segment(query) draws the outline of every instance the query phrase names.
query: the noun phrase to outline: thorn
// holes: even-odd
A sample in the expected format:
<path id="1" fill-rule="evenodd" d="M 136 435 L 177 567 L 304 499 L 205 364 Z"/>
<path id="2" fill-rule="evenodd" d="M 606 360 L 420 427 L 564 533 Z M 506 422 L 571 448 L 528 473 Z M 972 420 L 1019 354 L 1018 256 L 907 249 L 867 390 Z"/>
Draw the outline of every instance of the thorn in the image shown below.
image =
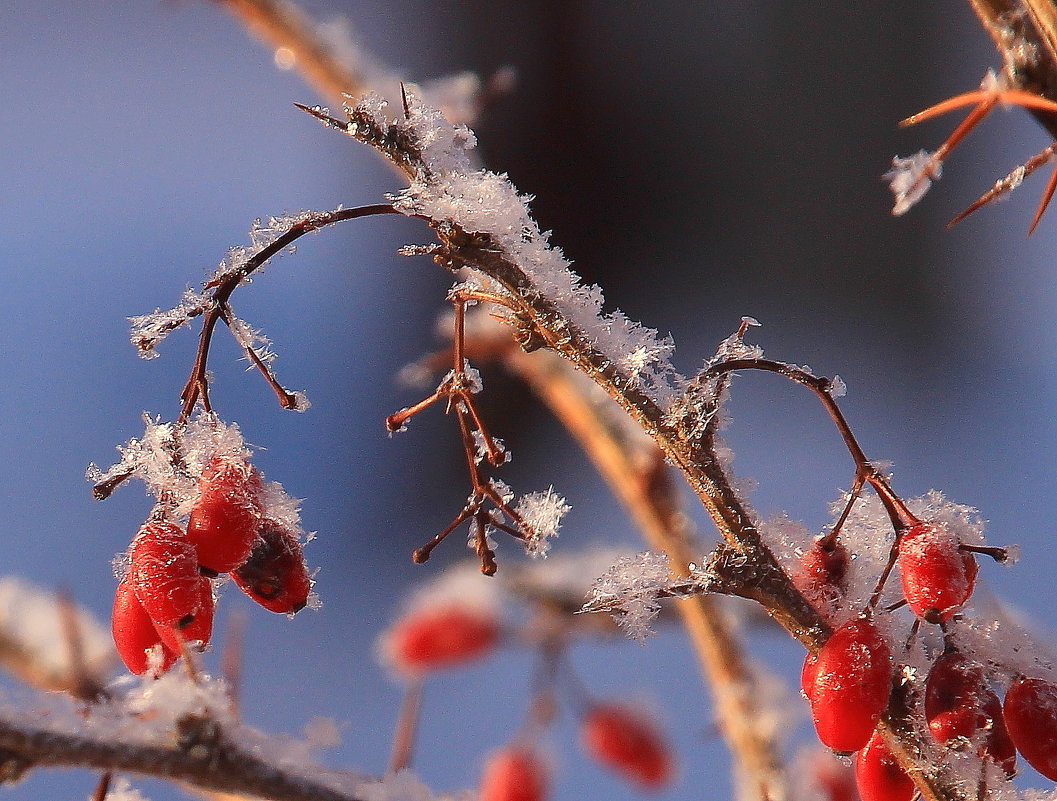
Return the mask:
<path id="1" fill-rule="evenodd" d="M 402 105 L 404 114 L 405 120 L 410 120 L 410 111 L 408 97 L 405 84 L 401 81 L 400 85 Z"/>
<path id="2" fill-rule="evenodd" d="M 1057 166 L 1056 164 L 1041 197 L 1028 231 L 1029 236 L 1033 233 L 1041 218 L 1045 212 L 1057 188 Z"/>

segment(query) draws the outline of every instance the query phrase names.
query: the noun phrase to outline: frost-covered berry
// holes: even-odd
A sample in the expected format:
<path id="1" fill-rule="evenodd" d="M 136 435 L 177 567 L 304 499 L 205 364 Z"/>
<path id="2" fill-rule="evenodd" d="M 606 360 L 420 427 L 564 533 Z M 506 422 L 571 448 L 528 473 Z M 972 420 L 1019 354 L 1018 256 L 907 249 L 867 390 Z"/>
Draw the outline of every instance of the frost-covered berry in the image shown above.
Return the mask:
<path id="1" fill-rule="evenodd" d="M 450 605 L 431 609 L 418 608 L 396 622 L 383 637 L 383 651 L 387 661 L 403 673 L 421 673 L 462 664 L 482 656 L 492 649 L 499 636 L 499 624 L 491 612 L 480 611 L 457 605 Z"/>
<path id="2" fill-rule="evenodd" d="M 939 657 L 930 670 L 925 685 L 925 717 L 932 735 L 938 742 L 950 745 L 966 741 L 978 744 L 978 753 L 989 758 L 1011 776 L 1015 773 L 1016 751 L 1005 725 L 1000 700 L 988 684 L 982 667 L 958 651 L 948 650 Z"/>
<path id="3" fill-rule="evenodd" d="M 492 754 L 483 771 L 477 801 L 544 801 L 547 796 L 547 782 L 546 771 L 535 754 L 525 748 L 509 747 Z"/>
<path id="4" fill-rule="evenodd" d="M 160 649 L 161 660 L 159 667 L 162 672 L 168 669 L 176 659 L 176 654 L 164 646 L 154 624 L 138 599 L 130 581 L 126 577 L 118 584 L 112 611 L 112 634 L 116 649 L 122 661 L 130 672 L 139 675 L 145 674 L 150 666 L 149 652 L 155 649 Z"/>
<path id="5" fill-rule="evenodd" d="M 904 596 L 913 613 L 919 618 L 931 623 L 945 622 L 967 602 L 973 591 L 978 568 L 974 555 L 960 550 L 958 538 L 944 526 L 927 523 L 920 523 L 905 531 L 899 539 L 897 563 L 899 568 Z"/>
<path id="6" fill-rule="evenodd" d="M 847 591 L 847 573 L 850 562 L 850 556 L 848 550 L 839 540 L 823 536 L 816 538 L 810 547 L 800 556 L 799 569 L 793 577 L 797 587 L 815 605 L 828 605 L 840 600 Z"/>
<path id="7" fill-rule="evenodd" d="M 183 627 L 191 624 L 203 601 L 203 596 L 196 552 L 180 527 L 168 521 L 152 520 L 145 523 L 132 542 L 127 577 L 138 599 L 156 626 Z"/>
<path id="8" fill-rule="evenodd" d="M 260 499 L 262 484 L 259 473 L 241 456 L 217 456 L 210 460 L 203 470 L 199 483 L 199 496 L 191 509 L 187 530 L 188 539 L 196 549 L 201 566 L 218 573 L 228 573 L 244 563 L 253 549 L 261 516 Z"/>
<path id="9" fill-rule="evenodd" d="M 880 734 L 875 731 L 866 746 L 860 750 L 855 760 L 855 775 L 861 801 L 911 801 L 917 791 L 914 782 L 898 763 Z"/>
<path id="10" fill-rule="evenodd" d="M 232 572 L 231 578 L 240 589 L 260 605 L 270 611 L 283 614 L 295 614 L 307 605 L 312 583 L 304 559 L 301 545 L 295 533 L 275 520 L 266 518 L 260 521 L 256 543 L 248 558 Z"/>
<path id="11" fill-rule="evenodd" d="M 1006 693 L 1003 710 L 1004 720 L 1010 736 L 1017 749 L 1028 763 L 1041 774 L 1052 781 L 1057 781 L 1057 686 L 1045 680 L 1021 676 L 1015 680 Z"/>
<path id="12" fill-rule="evenodd" d="M 671 780 L 672 762 L 670 748 L 656 727 L 641 714 L 617 704 L 600 704 L 592 707 L 585 716 L 581 728 L 581 741 L 586 751 L 602 764 L 609 767 L 642 789 L 659 790 Z"/>
<path id="13" fill-rule="evenodd" d="M 881 633 L 868 617 L 858 617 L 839 627 L 813 657 L 809 654 L 802 676 L 805 694 L 808 698 L 817 735 L 824 745 L 839 752 L 854 752 L 866 745 L 888 702 L 892 678 L 890 649 Z"/>

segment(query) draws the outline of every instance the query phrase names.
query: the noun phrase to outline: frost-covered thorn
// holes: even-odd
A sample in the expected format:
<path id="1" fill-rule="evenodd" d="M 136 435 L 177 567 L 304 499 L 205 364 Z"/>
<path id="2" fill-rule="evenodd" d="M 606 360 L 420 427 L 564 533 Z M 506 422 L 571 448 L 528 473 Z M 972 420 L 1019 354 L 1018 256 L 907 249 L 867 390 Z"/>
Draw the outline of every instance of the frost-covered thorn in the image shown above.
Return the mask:
<path id="1" fill-rule="evenodd" d="M 989 546 L 971 545 L 963 543 L 959 543 L 958 550 L 965 552 L 989 556 L 997 563 L 1004 564 L 1010 560 L 1010 553 L 1008 548 L 1003 547 Z"/>
<path id="2" fill-rule="evenodd" d="M 331 116 L 328 109 L 317 106 L 309 106 L 295 102 L 294 106 L 316 118 L 326 126 L 337 129 L 345 132 L 348 126 L 348 122 L 339 120 Z"/>

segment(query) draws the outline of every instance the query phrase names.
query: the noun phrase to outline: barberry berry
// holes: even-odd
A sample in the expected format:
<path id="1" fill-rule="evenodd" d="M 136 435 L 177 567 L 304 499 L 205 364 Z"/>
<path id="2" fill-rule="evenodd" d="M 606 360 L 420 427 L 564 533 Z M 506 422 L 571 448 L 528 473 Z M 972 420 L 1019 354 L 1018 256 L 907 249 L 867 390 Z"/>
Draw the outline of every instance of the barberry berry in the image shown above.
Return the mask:
<path id="1" fill-rule="evenodd" d="M 1020 676 L 1012 683 L 1006 694 L 1003 709 L 1003 715 L 1008 732 L 1017 749 L 1028 763 L 1041 774 L 1052 781 L 1057 781 L 1057 686 L 1045 680 Z"/>
<path id="2" fill-rule="evenodd" d="M 171 626 L 156 625 L 157 632 L 166 648 L 177 654 L 181 653 L 181 643 L 191 644 L 197 642 L 204 647 L 209 641 L 211 636 L 215 604 L 211 581 L 204 576 L 199 576 L 195 586 L 198 597 L 198 608 L 190 622 L 183 626 Z"/>
<path id="3" fill-rule="evenodd" d="M 433 609 L 417 609 L 395 623 L 385 635 L 383 649 L 390 662 L 401 671 L 407 673 L 420 673 L 461 664 L 482 656 L 493 647 L 499 636 L 498 622 L 492 615 L 457 605 L 451 605 Z"/>
<path id="4" fill-rule="evenodd" d="M 854 752 L 866 745 L 888 702 L 892 678 L 890 649 L 882 634 L 868 617 L 857 617 L 836 630 L 814 656 L 808 655 L 802 675 L 805 694 L 808 698 L 817 735 L 825 746 L 841 752 Z"/>
<path id="5" fill-rule="evenodd" d="M 584 748 L 599 762 L 611 768 L 643 789 L 652 790 L 660 789 L 670 781 L 672 772 L 672 761 L 669 747 L 655 726 L 642 715 L 617 704 L 598 704 L 589 709 L 582 723 L 581 740 Z"/>
<path id="6" fill-rule="evenodd" d="M 827 605 L 840 600 L 847 591 L 847 573 L 851 557 L 846 547 L 837 539 L 827 536 L 816 537 L 809 549 L 802 554 L 799 561 L 799 569 L 793 576 L 795 584 L 802 594 L 816 605 Z"/>
<path id="7" fill-rule="evenodd" d="M 228 573 L 244 563 L 253 549 L 261 516 L 260 497 L 262 486 L 260 475 L 242 456 L 215 456 L 206 464 L 199 481 L 199 496 L 191 509 L 186 536 L 196 549 L 199 563 L 204 567 L 217 573 Z"/>
<path id="8" fill-rule="evenodd" d="M 537 757 L 530 750 L 514 747 L 509 747 L 492 754 L 483 771 L 477 801 L 544 801 L 547 795 L 547 783 L 546 772 Z"/>
<path id="9" fill-rule="evenodd" d="M 898 763 L 879 732 L 875 731 L 866 746 L 858 752 L 855 762 L 855 777 L 861 801 L 911 801 L 917 791 L 914 782 Z"/>
<path id="10" fill-rule="evenodd" d="M 307 604 L 312 582 L 304 560 L 301 546 L 295 533 L 275 520 L 265 518 L 260 521 L 255 545 L 247 559 L 232 572 L 231 576 L 235 584 L 246 594 L 263 607 L 276 613 L 293 614 L 304 608 Z"/>
<path id="11" fill-rule="evenodd" d="M 143 525 L 131 545 L 128 578 L 140 602 L 155 625 L 171 627 L 190 625 L 202 604 L 201 579 L 195 550 L 178 525 L 164 520 L 151 520 Z"/>
<path id="12" fill-rule="evenodd" d="M 150 666 L 150 652 L 154 649 L 160 649 L 162 658 L 160 668 L 163 673 L 176 660 L 177 654 L 164 646 L 154 624 L 138 599 L 130 581 L 127 577 L 118 583 L 112 611 L 112 634 L 116 649 L 122 661 L 130 672 L 140 675 L 146 672 Z"/>
<path id="13" fill-rule="evenodd" d="M 897 560 L 905 599 L 915 615 L 926 622 L 939 623 L 947 620 L 964 605 L 972 594 L 978 569 L 974 554 L 960 550 L 958 538 L 944 526 L 927 523 L 920 523 L 904 531 L 899 539 Z"/>

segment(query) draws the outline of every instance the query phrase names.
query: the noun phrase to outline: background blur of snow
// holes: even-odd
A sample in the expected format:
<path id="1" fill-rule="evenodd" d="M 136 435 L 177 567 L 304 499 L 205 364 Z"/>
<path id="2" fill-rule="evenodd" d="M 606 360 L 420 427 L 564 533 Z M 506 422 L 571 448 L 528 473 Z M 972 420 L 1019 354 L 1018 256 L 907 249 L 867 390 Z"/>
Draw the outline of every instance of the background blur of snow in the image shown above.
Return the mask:
<path id="1" fill-rule="evenodd" d="M 537 218 L 588 281 L 601 283 L 611 304 L 677 340 L 676 366 L 692 371 L 747 313 L 765 324 L 750 335 L 772 355 L 842 375 L 850 389 L 842 404 L 870 457 L 894 462 L 896 489 L 912 497 L 934 487 L 982 511 L 992 543 L 1020 542 L 1023 560 L 1012 571 L 981 565 L 987 584 L 1046 624 L 1052 600 L 1057 335 L 1051 323 L 1057 303 L 1053 213 L 1026 239 L 1041 177 L 947 233 L 946 221 L 1047 140 L 1024 113 L 997 114 L 946 162 L 943 181 L 907 217 L 893 220 L 882 174 L 895 156 L 937 146 L 954 119 L 904 131 L 895 122 L 941 98 L 974 87 L 997 58 L 963 2 L 815 3 L 810 15 L 793 2 L 677 4 L 313 0 L 306 8 L 319 19 L 345 13 L 379 57 L 419 78 L 514 65 L 519 87 L 476 126 L 484 158 L 536 199 Z M 108 465 L 115 445 L 142 432 L 141 411 L 173 417 L 193 351 L 193 335 L 179 331 L 160 346 L 161 360 L 143 363 L 128 342 L 126 317 L 173 304 L 245 238 L 254 217 L 372 202 L 400 187 L 375 154 L 314 122 L 291 105 L 318 100 L 223 14 L 206 3 L 40 1 L 0 7 L 0 373 L 3 377 L 1 571 L 63 588 L 105 620 L 113 593 L 110 558 L 125 547 L 149 507 L 140 486 L 124 487 L 105 503 L 93 503 L 82 475 L 89 460 Z M 307 239 L 234 297 L 235 312 L 273 338 L 279 378 L 314 403 L 307 415 L 284 414 L 223 338 L 213 360 L 215 408 L 260 448 L 255 463 L 304 502 L 303 522 L 320 536 L 307 550 L 325 607 L 290 620 L 270 616 L 227 591 L 218 607 L 218 642 L 232 613 L 247 615 L 243 717 L 266 730 L 296 733 L 317 714 L 341 721 L 343 739 L 329 763 L 372 773 L 383 771 L 400 688 L 375 665 L 373 639 L 413 585 L 463 554 L 453 542 L 427 567 L 411 565 L 407 554 L 451 519 L 466 492 L 454 426 L 431 412 L 390 442 L 381 419 L 418 396 L 392 381 L 399 368 L 436 344 L 433 322 L 449 280 L 427 260 L 398 258 L 395 248 L 430 236 L 413 221 L 386 218 L 355 222 Z M 730 432 L 738 471 L 759 481 L 754 505 L 822 526 L 827 504 L 850 479 L 850 463 L 813 399 L 773 378 L 752 376 L 735 382 Z M 727 764 L 685 643 L 664 632 L 642 648 L 625 643 L 579 647 L 573 660 L 598 694 L 646 696 L 669 716 L 683 771 L 667 798 L 728 799 Z M 427 689 L 417 766 L 423 779 L 437 789 L 472 786 L 484 754 L 510 737 L 524 711 L 529 663 L 509 652 L 475 669 L 438 678 Z M 553 552 L 599 542 L 635 543 L 633 532 L 567 439 L 516 385 L 485 369 L 484 410 L 516 456 L 504 478 L 522 493 L 553 483 L 573 507 Z M 552 741 L 557 768 L 553 798 L 623 799 L 633 794 L 568 748 L 574 722 L 565 714 Z M 84 798 L 95 779 L 78 773 L 39 772 L 5 798 Z M 782 634 L 754 634 L 753 651 L 789 680 L 802 652 Z M 152 782 L 135 782 L 154 801 L 180 795 Z M 807 739 L 805 704 L 793 700 L 799 735 Z M 524 557 L 503 546 L 499 567 Z"/>

